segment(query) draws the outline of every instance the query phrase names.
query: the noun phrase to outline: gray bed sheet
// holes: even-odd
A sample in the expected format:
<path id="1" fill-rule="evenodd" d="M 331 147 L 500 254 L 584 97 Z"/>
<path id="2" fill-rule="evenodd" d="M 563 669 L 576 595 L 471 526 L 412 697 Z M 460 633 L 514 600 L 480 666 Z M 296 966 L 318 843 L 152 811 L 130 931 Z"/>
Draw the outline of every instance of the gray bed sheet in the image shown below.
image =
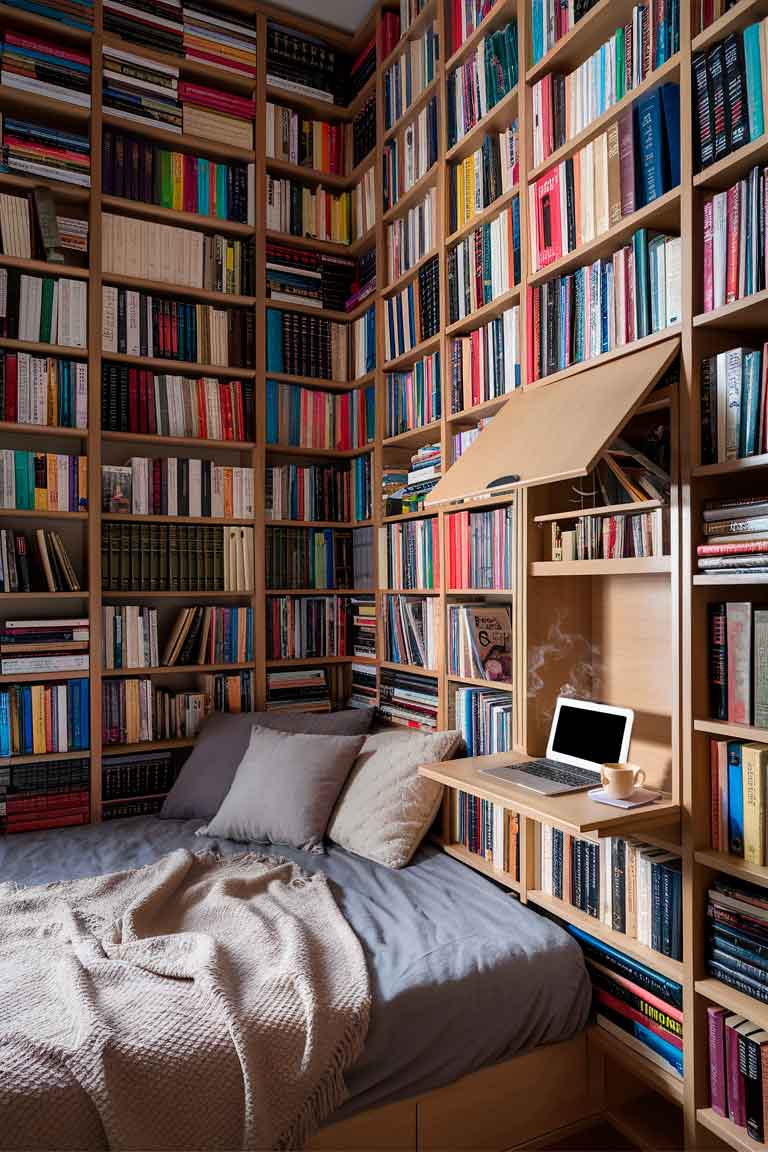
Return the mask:
<path id="1" fill-rule="evenodd" d="M 373 1010 L 364 1054 L 347 1076 L 351 1098 L 338 1117 L 425 1092 L 530 1048 L 567 1039 L 585 1026 L 592 992 L 579 947 L 560 927 L 519 903 L 492 882 L 432 847 L 423 847 L 409 866 L 397 872 L 331 846 L 325 855 L 279 849 L 310 872 L 324 871 L 333 883 L 342 910 L 364 946 L 372 982 Z M 24 886 L 95 875 L 142 866 L 179 847 L 232 854 L 243 850 L 243 845 L 194 835 L 201 821 L 170 821 L 142 817 L 80 828 L 0 837 L 0 879 Z"/>

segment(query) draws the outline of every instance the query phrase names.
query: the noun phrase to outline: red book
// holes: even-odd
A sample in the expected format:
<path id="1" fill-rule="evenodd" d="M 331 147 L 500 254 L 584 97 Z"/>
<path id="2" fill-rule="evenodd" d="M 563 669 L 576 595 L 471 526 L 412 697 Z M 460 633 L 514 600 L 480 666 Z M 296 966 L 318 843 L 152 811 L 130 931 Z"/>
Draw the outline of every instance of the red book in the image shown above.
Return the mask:
<path id="1" fill-rule="evenodd" d="M 713 257 L 713 202 L 711 198 L 704 202 L 703 215 L 703 288 L 704 292 L 703 306 L 705 313 L 714 309 Z"/>
<path id="2" fill-rule="evenodd" d="M 616 1013 L 645 1027 L 670 1044 L 677 1048 L 682 1050 L 682 1038 L 671 1032 L 626 1003 L 616 998 L 599 986 L 593 986 L 593 995 L 594 999 Z"/>
<path id="3" fill-rule="evenodd" d="M 619 134 L 620 178 L 622 208 L 622 217 L 629 215 L 635 211 L 635 176 L 633 123 L 632 108 L 619 117 L 618 126 Z"/>
<path id="4" fill-rule="evenodd" d="M 241 119 L 254 120 L 256 112 L 254 100 L 182 81 L 179 85 L 179 97 L 182 102 L 212 109 Z"/>
<path id="5" fill-rule="evenodd" d="M 152 514 L 162 514 L 162 461 L 155 458 L 152 462 Z"/>
<path id="6" fill-rule="evenodd" d="M 150 434 L 157 434 L 156 407 L 156 401 L 154 375 L 148 370 L 142 372 L 141 376 L 146 385 L 147 405 L 147 429 Z"/>
<path id="7" fill-rule="evenodd" d="M 710 790 L 711 802 L 710 835 L 712 850 L 716 852 L 721 851 L 720 837 L 721 817 L 722 819 L 721 808 L 719 766 L 719 741 L 710 740 Z"/>
<path id="8" fill-rule="evenodd" d="M 728 189 L 727 196 L 727 254 L 726 277 L 726 303 L 730 303 L 738 299 L 739 281 L 739 254 L 741 197 L 739 184 Z"/>
<path id="9" fill-rule="evenodd" d="M 139 414 L 139 398 L 138 369 L 134 368 L 129 368 L 129 429 L 133 431 L 140 431 Z"/>
<path id="10" fill-rule="evenodd" d="M 236 407 L 237 421 L 236 440 L 243 441 L 250 439 L 252 435 L 251 429 L 245 431 L 245 421 L 243 401 L 243 387 L 240 381 L 236 381 L 232 383 L 232 389 L 234 394 Z"/>
<path id="11" fill-rule="evenodd" d="M 256 76 L 256 68 L 244 62 L 232 59 L 227 59 L 226 65 L 223 65 L 221 57 L 213 53 L 207 52 L 187 44 L 184 48 L 184 53 L 187 58 L 198 59 L 206 63 L 210 63 L 230 71 L 234 71 L 247 76 Z"/>
<path id="12" fill-rule="evenodd" d="M 535 185 L 536 242 L 535 261 L 535 270 L 547 267 L 562 256 L 562 234 L 560 214 L 560 181 L 559 168 L 555 167 L 538 180 Z"/>
<path id="13" fill-rule="evenodd" d="M 763 346 L 761 362 L 762 366 L 761 395 L 762 400 L 760 416 L 759 453 L 763 454 L 768 452 L 768 341 Z"/>
<path id="14" fill-rule="evenodd" d="M 9 32 L 4 32 L 5 40 L 9 44 L 50 55 L 54 55 L 60 58 L 90 66 L 90 59 L 88 55 L 71 51 L 49 42 L 35 39 Z"/>
<path id="15" fill-rule="evenodd" d="M 63 827 L 81 825 L 88 823 L 89 817 L 89 810 L 83 810 L 70 813 L 61 813 L 45 817 L 37 817 L 27 820 L 17 822 L 7 821 L 5 830 L 7 834 L 49 829 Z"/>
<path id="16" fill-rule="evenodd" d="M 18 416 L 17 375 L 17 353 L 7 353 L 5 359 L 5 412 L 4 419 L 10 422 L 17 422 Z"/>
<path id="17" fill-rule="evenodd" d="M 710 1105 L 715 1112 L 722 1116 L 727 1116 L 725 1053 L 725 1030 L 724 1023 L 727 1013 L 725 1009 L 709 1005 L 707 1009 L 709 1055 Z"/>
<path id="18" fill-rule="evenodd" d="M 768 540 L 758 540 L 748 541 L 737 541 L 720 544 L 710 544 L 697 546 L 697 556 L 720 556 L 736 554 L 768 552 Z"/>
<path id="19" fill-rule="evenodd" d="M 234 439 L 233 430 L 231 400 L 229 389 L 224 389 L 222 397 L 221 411 L 222 427 L 222 436 L 224 440 L 230 440 Z"/>
<path id="20" fill-rule="evenodd" d="M 196 164 L 193 156 L 186 154 L 183 158 L 183 175 L 182 194 L 183 210 L 189 212 L 195 212 L 197 199 Z"/>
<path id="21" fill-rule="evenodd" d="M 78 809 L 89 804 L 89 794 L 88 789 L 64 793 L 41 793 L 16 795 L 12 794 L 6 797 L 6 812 L 7 818 L 18 817 L 26 818 L 28 814 L 35 813 L 51 814 L 56 811 Z"/>
<path id="22" fill-rule="evenodd" d="M 138 373 L 139 400 L 138 407 L 138 431 L 144 434 L 148 432 L 148 409 L 147 386 L 147 372 L 141 369 Z"/>
<path id="23" fill-rule="evenodd" d="M 726 1018 L 725 1025 L 725 1042 L 727 1085 L 727 1100 L 728 1116 L 731 1121 L 741 1127 L 746 1127 L 746 1103 L 744 1079 L 739 1069 L 738 1048 L 738 1035 L 735 1028 L 744 1019 L 739 1016 L 731 1016 Z"/>

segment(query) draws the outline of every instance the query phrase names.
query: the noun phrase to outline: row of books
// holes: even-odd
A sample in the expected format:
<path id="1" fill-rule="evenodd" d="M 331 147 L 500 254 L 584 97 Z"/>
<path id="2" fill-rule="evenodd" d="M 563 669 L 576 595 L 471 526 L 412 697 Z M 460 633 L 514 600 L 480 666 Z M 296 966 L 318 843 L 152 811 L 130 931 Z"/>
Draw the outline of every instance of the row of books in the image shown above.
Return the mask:
<path id="1" fill-rule="evenodd" d="M 376 642 L 377 624 L 376 605 L 374 596 L 353 596 L 351 600 L 352 612 L 352 653 L 354 657 L 376 660 Z M 362 678 L 366 691 L 364 696 L 368 697 L 372 686 L 375 699 L 376 669 L 368 665 L 357 666 L 366 669 L 366 673 Z M 355 678 L 355 671 L 353 667 L 352 673 L 353 685 Z M 358 672 L 358 681 L 361 678 Z"/>
<path id="2" fill-rule="evenodd" d="M 132 457 L 126 465 L 102 465 L 102 511 L 108 513 L 143 515 L 252 520 L 254 516 L 254 470 L 247 467 L 219 465 L 213 461 L 182 457 Z"/>
<path id="3" fill-rule="evenodd" d="M 499 132 L 485 134 L 480 146 L 459 162 L 449 166 L 450 198 L 449 226 L 452 233 L 467 224 L 479 213 L 516 187 L 519 181 L 519 136 L 518 121 L 514 120 L 508 127 Z"/>
<path id="4" fill-rule="evenodd" d="M 0 508 L 52 512 L 82 512 L 88 509 L 88 486 L 87 457 L 22 450 L 0 449 Z"/>
<path id="5" fill-rule="evenodd" d="M 665 543 L 665 508 L 655 508 L 649 511 L 634 513 L 615 513 L 553 522 L 551 526 L 551 559 L 555 561 L 608 560 L 656 557 L 664 555 Z"/>
<path id="6" fill-rule="evenodd" d="M 388 283 L 392 283 L 398 280 L 433 250 L 436 244 L 437 210 L 437 191 L 434 187 L 428 191 L 426 196 L 404 214 L 387 225 L 386 234 Z"/>
<path id="7" fill-rule="evenodd" d="M 87 757 L 47 761 L 42 764 L 11 765 L 0 771 L 0 828 L 7 834 L 86 824 L 89 818 L 90 763 Z"/>
<path id="8" fill-rule="evenodd" d="M 306 668 L 302 667 L 283 671 L 267 670 L 267 711 L 284 711 L 299 710 L 307 712 L 327 712 L 331 710 L 331 700 L 327 668 Z"/>
<path id="9" fill-rule="evenodd" d="M 102 610 L 102 666 L 108 670 L 215 664 L 245 663 L 253 660 L 253 609 L 249 607 L 233 607 L 201 606 L 182 609 L 178 612 L 161 655 L 158 628 L 158 612 L 157 608 L 136 605 L 104 606 Z"/>
<path id="10" fill-rule="evenodd" d="M 267 308 L 267 371 L 345 382 L 349 379 L 349 337 L 347 325 L 316 316 Z"/>
<path id="11" fill-rule="evenodd" d="M 369 519 L 371 514 L 371 457 L 366 454 L 342 463 L 268 465 L 266 470 L 265 497 L 265 516 L 267 520 L 316 521 L 332 521 L 345 522 Z"/>
<path id="12" fill-rule="evenodd" d="M 438 605 L 434 597 L 422 597 L 410 595 L 390 595 L 383 599 L 383 620 L 385 644 L 385 659 L 393 663 L 414 666 L 434 670 L 437 664 L 437 631 Z"/>
<path id="13" fill-rule="evenodd" d="M 374 437 L 374 386 L 342 393 L 327 392 L 266 380 L 266 441 L 268 445 L 298 446 L 333 451 L 341 451 L 365 447 Z"/>
<path id="14" fill-rule="evenodd" d="M 266 534 L 265 567 L 267 587 L 273 589 L 335 589 L 348 590 L 357 586 L 353 569 L 353 532 L 347 529 L 282 527 L 272 524 Z"/>
<path id="15" fill-rule="evenodd" d="M 454 338 L 451 343 L 451 411 L 455 414 L 465 411 L 477 405 L 507 394 L 520 386 L 520 360 L 519 305 L 513 305 L 501 314 L 466 335 Z"/>
<path id="16" fill-rule="evenodd" d="M 134 433 L 233 442 L 248 442 L 253 439 L 255 426 L 253 382 L 205 377 L 196 379 L 154 373 L 149 370 L 105 363 L 102 370 L 102 426 L 105 431 Z"/>
<path id="17" fill-rule="evenodd" d="M 485 603 L 464 603 L 448 605 L 448 662 L 450 674 L 469 679 L 496 681 L 510 684 L 512 680 L 512 627 L 511 610 L 508 605 L 492 605 Z"/>
<path id="18" fill-rule="evenodd" d="M 440 587 L 440 544 L 439 525 L 436 517 L 425 519 L 387 524 L 381 538 L 382 554 L 380 568 L 382 573 L 386 571 L 386 587 L 392 589 L 434 589 Z"/>
<path id="19" fill-rule="evenodd" d="M 766 834 L 765 801 L 768 782 L 768 745 L 755 742 L 710 739 L 711 839 L 711 846 L 714 851 L 744 859 L 747 863 L 761 865 L 768 863 L 768 838 Z"/>
<path id="20" fill-rule="evenodd" d="M 440 56 L 438 22 L 434 20 L 425 29 L 422 35 L 407 42 L 403 50 L 385 72 L 383 78 L 384 116 L 385 130 L 390 130 L 404 116 L 411 106 L 434 80 Z"/>
<path id="21" fill-rule="evenodd" d="M 532 271 L 538 271 L 604 234 L 624 217 L 649 204 L 680 184 L 679 103 L 679 85 L 666 84 L 641 97 L 608 128 L 528 186 Z"/>
<path id="22" fill-rule="evenodd" d="M 455 53 L 472 34 L 483 20 L 491 11 L 493 7 L 493 0 L 450 0 L 447 10 L 447 24 L 450 29 L 451 43 L 451 53 Z"/>
<path id="23" fill-rule="evenodd" d="M 280 178 L 267 175 L 266 200 L 266 227 L 273 231 L 343 244 L 350 244 L 352 237 L 352 197 L 349 191 L 334 192 L 321 186 L 309 187 L 300 184 L 290 178 Z"/>
<path id="24" fill-rule="evenodd" d="M 253 589 L 254 557 L 253 528 L 244 526 L 194 526 L 110 522 L 102 525 L 101 555 L 102 565 L 102 588 L 105 593 L 133 591 L 210 592 L 249 592 Z"/>
<path id="25" fill-rule="evenodd" d="M 492 802 L 457 789 L 452 795 L 453 805 L 452 840 L 482 859 L 496 870 L 518 880 L 520 871 L 519 860 L 520 839 L 519 834 L 519 816 Z"/>
<path id="26" fill-rule="evenodd" d="M 533 165 L 537 166 L 575 137 L 647 79 L 652 73 L 679 51 L 679 6 L 675 3 L 667 5 L 660 0 L 650 0 L 633 6 L 630 19 L 586 59 L 567 75 L 550 71 L 534 84 L 532 90 L 533 132 Z"/>
<path id="27" fill-rule="evenodd" d="M 414 349 L 418 345 L 436 335 L 440 327 L 440 283 L 439 260 L 437 255 L 420 266 L 417 275 L 400 291 L 385 299 L 385 360 L 390 361 Z"/>
<path id="28" fill-rule="evenodd" d="M 464 686 L 456 686 L 453 705 L 454 720 L 453 725 L 461 732 L 468 756 L 476 756 L 509 751 L 513 746 L 514 699 L 511 692 Z"/>
<path id="29" fill-rule="evenodd" d="M 209 304 L 185 302 L 130 289 L 103 285 L 102 352 L 156 358 L 227 367 L 234 366 L 253 367 L 255 342 L 255 322 L 253 309 L 248 307 L 219 308 Z"/>
<path id="30" fill-rule="evenodd" d="M 12 685 L 0 689 L 0 758 L 21 755 L 60 753 L 89 749 L 90 741 L 89 698 L 90 683 L 87 678 L 74 678 L 61 683 Z"/>
<path id="31" fill-rule="evenodd" d="M 766 398 L 768 394 L 768 343 L 761 350 L 742 347 L 734 348 L 702 360 L 700 370 L 701 427 L 701 463 L 711 464 L 763 454 L 768 450 L 768 431 L 766 427 Z"/>
<path id="32" fill-rule="evenodd" d="M 342 175 L 345 171 L 345 132 L 342 124 L 308 118 L 286 106 L 266 102 L 266 158 L 290 163 L 330 175 Z"/>
<path id="33" fill-rule="evenodd" d="M 0 173 L 5 172 L 31 178 L 39 177 L 86 188 L 90 188 L 90 143 L 88 135 L 4 115 L 0 120 Z"/>
<path id="34" fill-rule="evenodd" d="M 527 379 L 534 381 L 679 323 L 681 316 L 681 243 L 679 237 L 651 234 L 645 229 L 638 229 L 627 244 L 612 255 L 540 284 L 528 286 Z"/>
<path id="35" fill-rule="evenodd" d="M 50 357 L 40 357 L 27 353 L 1 350 L 0 355 L 0 419 L 7 422 L 40 426 L 78 428 L 87 428 L 88 403 L 87 362 Z"/>
<path id="36" fill-rule="evenodd" d="M 328 103 L 343 102 L 345 82 L 342 67 L 335 50 L 318 38 L 269 20 L 267 24 L 267 82 L 269 86 L 313 97 Z"/>
<path id="37" fill-rule="evenodd" d="M 374 585 L 374 526 L 369 524 L 355 528 L 352 534 L 353 581 L 355 589 L 373 589 Z"/>
<path id="38" fill-rule="evenodd" d="M 679 1079 L 683 1078 L 683 990 L 682 985 L 574 926 L 568 924 L 567 929 L 581 947 L 593 988 L 593 1003 L 597 1026 L 645 1058 Z"/>
<path id="39" fill-rule="evenodd" d="M 442 473 L 442 456 L 440 443 L 422 445 L 411 457 L 410 468 L 396 465 L 383 465 L 382 470 L 382 494 L 385 516 L 391 516 L 423 510 L 426 497 L 439 480 Z"/>
<path id="40" fill-rule="evenodd" d="M 764 101 L 765 77 L 768 73 L 768 17 L 732 33 L 722 41 L 715 43 L 706 51 L 694 52 L 692 60 L 694 132 L 694 164 L 698 172 L 747 144 L 760 138 L 766 130 Z"/>
<path id="41" fill-rule="evenodd" d="M 442 412 L 440 362 L 440 353 L 436 351 L 419 360 L 407 370 L 386 374 L 386 436 L 394 436 L 427 425 L 440 419 Z"/>
<path id="42" fill-rule="evenodd" d="M 0 82 L 3 86 L 90 109 L 91 67 L 89 54 L 60 46 L 41 38 L 19 34 L 11 30 L 5 30 L 0 40 Z"/>
<path id="43" fill-rule="evenodd" d="M 355 117 L 352 123 L 352 165 L 355 169 L 365 160 L 376 146 L 377 126 L 376 97 L 372 96 Z"/>
<path id="44" fill-rule="evenodd" d="M 142 743 L 157 740 L 185 739 L 196 736 L 211 709 L 210 697 L 203 691 L 175 691 L 157 688 L 150 679 L 131 678 L 105 680 L 102 685 L 102 741 L 105 746 Z"/>
<path id="45" fill-rule="evenodd" d="M 742 1015 L 710 1004 L 707 1008 L 707 1023 L 710 1099 L 710 1106 L 717 1114 L 726 1118 L 746 1132 L 753 1141 L 764 1144 L 768 1135 L 768 1032 Z M 753 965 L 764 979 L 765 963 Z M 718 937 L 718 944 L 729 942 L 729 938 Z"/>
<path id="46" fill-rule="evenodd" d="M 279 596 L 269 595 L 266 607 L 266 647 L 267 659 L 280 660 L 330 657 L 350 655 L 351 605 L 348 597 L 334 596 Z"/>
<path id="47" fill-rule="evenodd" d="M 182 152 L 167 148 L 155 142 L 105 126 L 102 135 L 102 192 L 106 195 L 121 197 L 175 211 L 181 211 L 254 225 L 255 215 L 254 165 L 233 161 L 214 161 L 193 152 Z"/>
<path id="48" fill-rule="evenodd" d="M 88 219 L 58 215 L 54 197 L 48 187 L 40 186 L 25 195 L 0 193 L 0 249 L 3 254 L 24 259 L 42 259 L 54 264 L 64 263 L 68 257 L 64 254 L 78 253 L 75 259 L 81 258 L 87 253 L 88 239 Z"/>
<path id="49" fill-rule="evenodd" d="M 251 98 L 181 80 L 178 68 L 116 47 L 110 43 L 104 45 L 102 97 L 104 112 L 114 118 L 163 129 L 172 133 L 185 134 L 248 150 L 253 149 L 253 123 L 255 116 L 255 101 Z"/>
<path id="50" fill-rule="evenodd" d="M 706 312 L 744 298 L 768 287 L 768 226 L 765 221 L 768 204 L 768 169 L 756 166 L 742 179 L 725 191 L 715 193 L 703 201 L 703 308 Z"/>
<path id="51" fill-rule="evenodd" d="M 313 307 L 342 310 L 354 292 L 360 276 L 360 263 L 354 260 L 325 254 L 269 241 L 266 246 L 267 291 L 270 298 L 288 303 L 299 302 Z"/>
<path id="52" fill-rule="evenodd" d="M 351 708 L 375 708 L 378 701 L 377 678 L 376 669 L 367 664 L 352 663 L 350 671 L 350 693 L 346 705 Z"/>
<path id="53" fill-rule="evenodd" d="M 536 64 L 551 50 L 560 39 L 570 32 L 594 5 L 597 0 L 568 0 L 568 4 L 563 4 L 556 0 L 533 0 L 531 13 L 532 63 Z"/>
<path id="54" fill-rule="evenodd" d="M 437 161 L 439 146 L 437 111 L 437 101 L 434 96 L 418 113 L 414 120 L 408 123 L 407 127 L 386 141 L 383 148 L 383 211 L 391 210 L 405 194 L 421 179 L 427 174 Z"/>
<path id="55" fill-rule="evenodd" d="M 541 884 L 544 892 L 577 908 L 614 931 L 626 935 L 653 950 L 677 960 L 682 960 L 682 862 L 679 855 L 643 843 L 633 838 L 607 837 L 596 843 L 579 838 L 542 823 L 540 851 Z"/>
<path id="56" fill-rule="evenodd" d="M 374 304 L 353 322 L 351 333 L 351 356 L 353 375 L 353 379 L 358 380 L 373 372 L 376 366 L 376 309 Z"/>
<path id="57" fill-rule="evenodd" d="M 88 617 L 42 620 L 5 620 L 0 627 L 0 674 L 8 676 L 49 672 L 87 672 L 89 668 L 89 648 L 90 630 Z"/>
<path id="58" fill-rule="evenodd" d="M 46 18 L 89 33 L 93 31 L 94 18 L 93 7 L 93 0 L 45 0 L 45 4 L 41 4 L 36 0 L 8 0 L 8 7 L 16 8 L 23 12 L 42 15 Z"/>
<path id="59" fill-rule="evenodd" d="M 708 609 L 710 676 L 710 702 L 711 716 L 714 720 L 763 728 L 768 727 L 768 682 L 764 675 L 768 634 L 768 610 L 756 607 L 749 601 L 710 602 Z"/>
<path id="60" fill-rule="evenodd" d="M 125 39 L 173 54 L 244 77 L 256 77 L 256 33 L 253 23 L 239 18 L 232 8 L 223 9 L 204 3 L 177 4 L 164 0 L 151 8 L 132 0 L 105 0 L 104 29 L 118 34 Z"/>
<path id="61" fill-rule="evenodd" d="M 105 757 L 102 761 L 102 801 L 107 802 L 134 797 L 158 797 L 170 791 L 178 773 L 178 766 L 171 752 L 149 752 L 144 754 Z"/>
<path id="62" fill-rule="evenodd" d="M 36 529 L 33 536 L 33 548 L 24 533 L 3 527 L 0 531 L 0 592 L 22 592 L 39 591 L 54 592 L 79 591 L 81 586 L 75 569 L 60 534 L 54 530 Z"/>
<path id="63" fill-rule="evenodd" d="M 353 217 L 354 237 L 356 241 L 368 236 L 375 224 L 377 216 L 377 208 L 376 171 L 373 165 L 363 173 L 360 180 L 353 190 Z"/>
<path id="64" fill-rule="evenodd" d="M 234 239 L 220 235 L 210 235 L 191 229 L 108 213 L 102 213 L 102 270 L 107 277 L 110 273 L 133 276 L 180 286 L 208 290 L 230 295 L 252 295 L 255 289 L 254 238 Z"/>
<path id="65" fill-rule="evenodd" d="M 766 532 L 768 528 L 768 498 L 760 496 L 712 500 L 704 502 L 702 530 L 705 542 L 697 546 L 698 567 L 701 571 L 758 574 L 766 567 Z"/>
<path id="66" fill-rule="evenodd" d="M 514 508 L 510 505 L 483 511 L 459 511 L 448 516 L 447 560 L 448 564 L 448 589 L 461 589 L 511 590 L 514 586 Z"/>
<path id="67" fill-rule="evenodd" d="M 31 342 L 39 342 L 75 348 L 86 348 L 87 284 L 86 280 L 33 276 L 18 272 L 17 268 L 1 267 L 0 272 L 0 336 Z"/>
<path id="68" fill-rule="evenodd" d="M 447 94 L 448 143 L 451 147 L 460 140 L 499 103 L 501 99 L 517 85 L 519 66 L 516 21 L 512 21 L 505 26 L 490 33 L 480 41 L 477 47 L 447 78 Z"/>
<path id="69" fill-rule="evenodd" d="M 720 875 L 715 879 L 708 892 L 707 914 L 709 927 L 706 950 L 706 963 L 708 972 L 723 984 L 764 1003 L 768 1003 L 768 983 L 766 979 L 766 950 L 768 946 L 768 903 L 765 888 Z"/>
<path id="70" fill-rule="evenodd" d="M 480 419 L 476 424 L 470 427 L 453 434 L 452 439 L 453 458 L 454 462 L 460 458 L 477 438 L 484 427 L 492 420 L 492 416 Z"/>
<path id="71" fill-rule="evenodd" d="M 380 672 L 378 713 L 387 722 L 411 728 L 424 728 L 430 730 L 437 729 L 438 697 L 437 682 L 434 678 L 398 669 L 382 668 Z"/>
<path id="72" fill-rule="evenodd" d="M 465 319 L 475 311 L 509 291 L 520 282 L 521 267 L 519 197 L 515 197 L 510 205 L 491 220 L 482 224 L 471 232 L 449 251 L 447 261 L 449 317 L 451 322 Z"/>

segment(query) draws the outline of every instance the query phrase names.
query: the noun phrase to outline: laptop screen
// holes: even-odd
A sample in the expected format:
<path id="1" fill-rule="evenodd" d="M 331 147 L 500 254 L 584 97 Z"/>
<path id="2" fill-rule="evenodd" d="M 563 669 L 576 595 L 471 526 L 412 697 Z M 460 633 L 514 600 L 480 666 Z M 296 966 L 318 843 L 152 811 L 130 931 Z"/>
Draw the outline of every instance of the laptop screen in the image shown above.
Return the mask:
<path id="1" fill-rule="evenodd" d="M 563 702 L 560 707 L 556 728 L 552 739 L 551 752 L 581 760 L 591 761 L 596 765 L 619 762 L 626 726 L 628 722 L 626 715 L 579 707 Z"/>

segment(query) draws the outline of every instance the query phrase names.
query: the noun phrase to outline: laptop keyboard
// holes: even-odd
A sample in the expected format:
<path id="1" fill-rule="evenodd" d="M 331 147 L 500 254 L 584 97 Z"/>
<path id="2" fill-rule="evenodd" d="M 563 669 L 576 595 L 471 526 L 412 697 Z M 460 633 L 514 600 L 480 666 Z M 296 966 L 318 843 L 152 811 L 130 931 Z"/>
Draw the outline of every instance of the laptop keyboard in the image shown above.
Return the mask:
<path id="1" fill-rule="evenodd" d="M 565 785 L 576 786 L 596 784 L 597 780 L 596 773 L 588 770 L 562 764 L 545 758 L 545 759 L 515 764 L 514 768 L 532 776 Z"/>

